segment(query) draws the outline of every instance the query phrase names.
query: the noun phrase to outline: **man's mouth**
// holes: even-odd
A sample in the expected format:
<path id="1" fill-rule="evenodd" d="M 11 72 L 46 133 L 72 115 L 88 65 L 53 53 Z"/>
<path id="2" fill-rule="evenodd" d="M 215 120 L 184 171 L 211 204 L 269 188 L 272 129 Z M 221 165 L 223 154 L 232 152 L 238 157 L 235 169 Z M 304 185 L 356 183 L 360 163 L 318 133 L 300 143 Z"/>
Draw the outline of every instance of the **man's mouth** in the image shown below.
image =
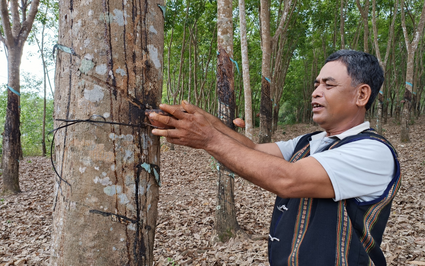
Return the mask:
<path id="1" fill-rule="evenodd" d="M 317 103 L 312 103 L 312 105 L 313 109 L 323 107 L 323 106 Z"/>

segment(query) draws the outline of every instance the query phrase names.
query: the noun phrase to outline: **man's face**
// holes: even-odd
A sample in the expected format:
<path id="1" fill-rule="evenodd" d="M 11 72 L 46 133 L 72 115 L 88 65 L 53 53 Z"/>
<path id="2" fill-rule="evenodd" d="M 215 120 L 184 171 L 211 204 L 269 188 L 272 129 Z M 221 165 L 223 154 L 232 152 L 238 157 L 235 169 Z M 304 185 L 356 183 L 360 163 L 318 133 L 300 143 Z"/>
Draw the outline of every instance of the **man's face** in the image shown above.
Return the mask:
<path id="1" fill-rule="evenodd" d="M 356 112 L 358 111 L 358 107 L 356 103 L 357 98 L 356 96 L 357 88 L 352 86 L 352 78 L 348 75 L 346 66 L 341 61 L 333 61 L 327 63 L 324 65 L 314 83 L 315 89 L 312 94 L 313 120 L 328 132 L 337 131 L 340 129 L 350 125 L 356 117 Z"/>

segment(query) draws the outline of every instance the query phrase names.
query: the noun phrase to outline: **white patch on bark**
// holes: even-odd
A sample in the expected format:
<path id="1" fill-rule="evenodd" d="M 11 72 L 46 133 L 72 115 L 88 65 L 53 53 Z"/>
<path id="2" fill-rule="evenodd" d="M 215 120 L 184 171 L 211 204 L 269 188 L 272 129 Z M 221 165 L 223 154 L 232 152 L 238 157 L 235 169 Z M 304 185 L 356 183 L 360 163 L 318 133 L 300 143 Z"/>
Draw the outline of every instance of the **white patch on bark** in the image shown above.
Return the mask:
<path id="1" fill-rule="evenodd" d="M 146 149 L 152 145 L 152 140 L 148 134 L 144 133 L 142 135 L 143 142 L 142 146 L 143 144 L 143 150 L 148 150 Z"/>
<path id="2" fill-rule="evenodd" d="M 118 75 L 119 74 L 122 76 L 126 76 L 127 75 L 124 69 L 119 68 L 115 71 Z"/>
<path id="3" fill-rule="evenodd" d="M 122 193 L 122 187 L 118 185 L 111 185 L 113 186 L 108 186 L 103 189 L 105 194 L 110 195 L 108 196 L 113 196 L 113 195 Z"/>
<path id="4" fill-rule="evenodd" d="M 129 230 L 136 231 L 136 228 L 135 224 L 129 224 L 127 227 Z"/>
<path id="5" fill-rule="evenodd" d="M 161 63 L 158 57 L 158 49 L 153 45 L 149 44 L 147 46 L 149 53 L 151 61 L 154 63 L 156 69 L 160 69 L 161 65 Z"/>
<path id="6" fill-rule="evenodd" d="M 153 26 L 152 24 L 149 28 L 149 31 L 155 34 L 157 34 L 157 31 L 156 30 Z"/>
<path id="7" fill-rule="evenodd" d="M 91 60 L 95 57 L 91 54 L 88 53 L 83 57 L 88 60 Z M 90 39 L 87 38 L 84 42 L 85 47 L 87 47 L 86 44 L 87 40 L 88 42 L 89 43 L 90 43 Z"/>
<path id="8" fill-rule="evenodd" d="M 115 21 L 116 21 L 119 26 L 124 26 L 126 23 L 124 16 L 124 15 L 123 11 L 117 9 L 113 9 L 115 10 L 113 11 L 115 15 L 113 17 Z"/>
<path id="9" fill-rule="evenodd" d="M 133 154 L 133 152 L 129 150 L 125 150 L 125 154 L 124 159 L 125 162 L 130 163 L 134 161 Z"/>
<path id="10" fill-rule="evenodd" d="M 138 194 L 141 195 L 145 194 L 144 193 L 145 188 L 143 186 L 139 185 L 139 190 Z"/>
<path id="11" fill-rule="evenodd" d="M 95 70 L 97 74 L 102 75 L 106 74 L 107 70 L 107 68 L 106 64 L 102 64 L 97 66 L 96 66 Z"/>
<path id="12" fill-rule="evenodd" d="M 120 198 L 120 203 L 122 204 L 126 204 L 130 202 L 126 195 L 126 194 L 121 193 L 121 194 L 118 195 L 119 200 Z"/>
<path id="13" fill-rule="evenodd" d="M 133 135 L 130 134 L 124 135 L 125 134 L 117 135 L 113 133 L 110 133 L 109 136 L 110 139 L 114 140 L 118 139 L 122 139 L 124 141 L 133 141 Z"/>
<path id="14" fill-rule="evenodd" d="M 86 169 L 86 167 L 79 167 L 79 169 L 80 173 L 84 173 Z"/>
<path id="15" fill-rule="evenodd" d="M 84 98 L 92 102 L 98 102 L 104 98 L 103 88 L 97 85 L 94 85 L 94 88 L 91 90 L 84 89 Z"/>
<path id="16" fill-rule="evenodd" d="M 93 10 L 89 10 L 88 15 L 91 16 L 93 15 Z"/>
<path id="17" fill-rule="evenodd" d="M 81 64 L 79 68 L 80 72 L 84 74 L 87 74 L 90 70 L 94 68 L 94 62 L 92 62 L 90 58 L 88 61 L 85 57 L 81 62 Z"/>
<path id="18" fill-rule="evenodd" d="M 103 185 L 104 186 L 112 185 L 112 183 L 110 179 L 109 178 L 109 177 L 102 178 L 104 179 L 98 177 L 97 175 L 94 180 L 93 179 L 94 183 L 99 183 Z"/>

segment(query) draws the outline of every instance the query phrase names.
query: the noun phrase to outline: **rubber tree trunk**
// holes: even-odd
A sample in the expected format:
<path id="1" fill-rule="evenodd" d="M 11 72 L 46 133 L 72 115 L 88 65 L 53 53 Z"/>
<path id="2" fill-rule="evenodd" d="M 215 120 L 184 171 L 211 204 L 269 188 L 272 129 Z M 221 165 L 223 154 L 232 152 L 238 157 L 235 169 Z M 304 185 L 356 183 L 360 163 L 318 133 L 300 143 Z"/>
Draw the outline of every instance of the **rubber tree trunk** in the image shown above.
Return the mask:
<path id="1" fill-rule="evenodd" d="M 234 87 L 233 66 L 230 58 L 233 58 L 233 33 L 232 10 L 232 2 L 229 0 L 219 0 L 217 3 L 217 32 L 218 50 L 217 63 L 217 87 L 218 109 L 218 117 L 229 127 L 234 129 L 233 120 L 235 117 L 235 98 Z M 218 186 L 215 227 L 217 235 L 220 241 L 226 241 L 234 235 L 240 229 L 236 219 L 236 215 L 234 199 L 234 175 L 229 170 L 219 163 L 217 163 L 218 179 Z"/>
<path id="2" fill-rule="evenodd" d="M 93 0 L 79 5 L 73 5 L 73 1 L 62 2 L 60 6 L 59 27 L 59 50 L 57 56 L 55 92 L 55 126 L 68 125 L 57 132 L 55 140 L 55 163 L 58 174 L 54 187 L 53 227 L 50 265 L 152 265 L 160 176 L 159 139 L 151 134 L 151 128 L 144 124 L 145 108 L 157 108 L 161 95 L 164 33 L 163 1 L 142 0 L 137 2 Z M 56 119 L 88 119 L 105 123 L 87 122 L 71 124 Z"/>
<path id="3" fill-rule="evenodd" d="M 272 129 L 272 112 L 271 89 L 270 61 L 271 55 L 271 46 L 270 23 L 270 8 L 268 0 L 261 0 L 261 11 L 260 15 L 261 19 L 262 53 L 262 77 L 261 90 L 260 113 L 260 124 L 259 143 L 268 143 L 271 141 Z"/>
<path id="4" fill-rule="evenodd" d="M 19 107 L 20 103 L 20 66 L 22 54 L 22 47 L 14 47 L 14 49 L 9 49 L 8 62 L 8 86 L 6 118 L 4 129 L 3 140 L 2 166 L 3 168 L 3 189 L 2 193 L 6 195 L 21 192 L 19 184 L 19 159 L 21 154 L 20 139 L 20 111 Z"/>
<path id="5" fill-rule="evenodd" d="M 252 106 L 252 94 L 250 84 L 249 63 L 248 52 L 248 48 L 246 28 L 245 7 L 245 0 L 239 0 L 240 29 L 241 41 L 241 46 L 242 68 L 243 78 L 244 96 L 244 100 L 245 106 L 244 104 L 245 111 L 244 109 L 245 117 L 245 134 L 248 138 L 252 140 L 253 136 L 253 129 Z"/>
<path id="6" fill-rule="evenodd" d="M 17 0 L 0 0 L 0 18 L 2 30 L 0 33 L 0 42 L 3 42 L 8 52 L 8 92 L 6 116 L 3 137 L 2 165 L 3 169 L 3 189 L 2 194 L 11 194 L 20 192 L 19 181 L 19 161 L 22 157 L 22 153 L 20 137 L 20 67 L 23 48 L 33 24 L 36 15 L 38 10 L 39 0 L 35 0 L 28 4 L 26 2 L 20 6 Z"/>
<path id="7" fill-rule="evenodd" d="M 409 124 L 412 103 L 413 97 L 413 84 L 414 62 L 416 50 L 417 50 L 419 41 L 422 36 L 425 23 L 425 1 L 422 8 L 422 9 L 420 18 L 416 28 L 413 33 L 413 38 L 411 42 L 409 36 L 406 26 L 404 10 L 404 0 L 402 0 L 401 3 L 402 10 L 401 14 L 402 20 L 402 26 L 407 52 L 407 63 L 405 83 L 404 101 L 402 114 L 401 125 L 401 142 L 410 142 L 408 123 Z"/>

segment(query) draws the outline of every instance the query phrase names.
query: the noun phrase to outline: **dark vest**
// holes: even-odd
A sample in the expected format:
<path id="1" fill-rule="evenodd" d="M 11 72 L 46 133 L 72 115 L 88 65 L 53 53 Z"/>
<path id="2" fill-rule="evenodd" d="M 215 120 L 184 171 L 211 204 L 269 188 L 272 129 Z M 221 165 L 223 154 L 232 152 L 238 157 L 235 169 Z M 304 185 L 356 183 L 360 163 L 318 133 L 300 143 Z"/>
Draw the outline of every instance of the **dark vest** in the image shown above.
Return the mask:
<path id="1" fill-rule="evenodd" d="M 370 265 L 383 266 L 387 264 L 380 246 L 382 238 L 390 212 L 392 201 L 400 185 L 400 167 L 395 150 L 387 140 L 372 130 L 366 130 L 359 134 L 339 140 L 329 145 L 325 150 L 337 148 L 347 143 L 364 139 L 372 139 L 384 143 L 392 152 L 395 163 L 395 169 L 393 177 L 382 196 L 372 201 L 364 202 L 359 202 L 355 199 L 348 199 L 336 202 L 332 199 L 300 198 L 283 198 L 277 197 L 273 212 L 268 245 L 270 266 L 298 265 L 303 266 L 321 266 L 342 265 L 357 266 Z M 298 142 L 290 162 L 294 162 L 310 155 L 309 140 L 316 132 L 303 136 Z"/>

